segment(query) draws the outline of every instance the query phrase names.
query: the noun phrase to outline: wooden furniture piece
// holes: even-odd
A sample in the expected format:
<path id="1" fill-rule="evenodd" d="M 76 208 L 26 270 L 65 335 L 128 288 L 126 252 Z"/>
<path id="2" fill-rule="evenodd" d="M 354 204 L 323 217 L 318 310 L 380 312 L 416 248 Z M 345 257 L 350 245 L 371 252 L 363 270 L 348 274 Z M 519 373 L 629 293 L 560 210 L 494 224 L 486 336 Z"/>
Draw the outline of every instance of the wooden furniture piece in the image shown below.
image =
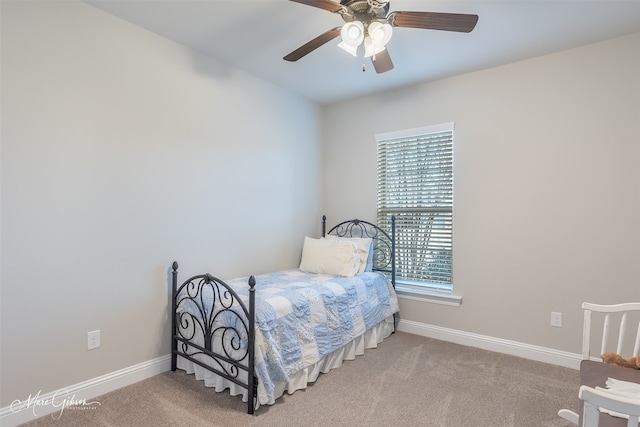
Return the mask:
<path id="1" fill-rule="evenodd" d="M 639 422 L 640 414 L 640 399 L 632 399 L 619 396 L 613 397 L 610 393 L 583 385 L 579 391 L 579 397 L 583 402 L 583 409 L 582 416 L 583 422 L 582 427 L 600 427 L 601 408 L 620 414 L 625 414 L 628 418 L 625 425 L 628 427 L 637 427 Z M 624 419 L 620 418 L 621 422 Z"/>
<path id="2" fill-rule="evenodd" d="M 631 369 L 603 363 L 599 356 L 606 352 L 614 352 L 624 356 L 640 355 L 640 307 L 640 303 L 628 303 L 612 305 L 593 304 L 584 302 L 582 306 L 584 313 L 583 327 L 582 358 L 580 368 L 579 413 L 566 409 L 559 410 L 558 415 L 576 425 L 584 427 L 619 427 L 630 426 L 637 427 L 638 423 L 637 417 L 640 406 L 640 400 L 628 399 L 597 388 L 605 388 L 609 378 L 640 384 L 640 370 Z M 630 419 L 612 416 L 598 408 L 608 409 L 619 414 L 626 414 Z M 595 356 L 591 356 L 596 349 L 600 352 Z"/>

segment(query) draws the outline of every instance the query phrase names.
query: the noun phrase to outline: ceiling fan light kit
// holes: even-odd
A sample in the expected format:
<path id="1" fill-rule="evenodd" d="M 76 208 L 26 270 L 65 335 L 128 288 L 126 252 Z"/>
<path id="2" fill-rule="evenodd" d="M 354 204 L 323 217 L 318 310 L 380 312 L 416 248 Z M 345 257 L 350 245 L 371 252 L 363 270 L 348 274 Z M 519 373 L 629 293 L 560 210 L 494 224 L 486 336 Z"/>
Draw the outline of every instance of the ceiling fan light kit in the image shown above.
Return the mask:
<path id="1" fill-rule="evenodd" d="M 289 61 L 297 61 L 311 52 L 340 35 L 342 40 L 338 46 L 357 58 L 359 47 L 363 46 L 363 56 L 372 58 L 373 64 L 377 73 L 383 73 L 392 69 L 393 65 L 386 46 L 389 42 L 393 33 L 393 27 L 400 27 L 462 32 L 468 33 L 474 29 L 478 19 L 477 15 L 431 12 L 408 12 L 396 11 L 389 13 L 389 0 L 342 0 L 338 2 L 330 0 L 291 0 L 291 1 L 322 9 L 334 13 L 340 14 L 345 23 L 342 27 L 337 27 L 329 30 L 288 54 L 283 59 Z"/>
<path id="2" fill-rule="evenodd" d="M 358 49 L 362 44 L 364 47 L 364 57 L 370 57 L 384 50 L 386 45 L 391 38 L 392 32 L 392 27 L 388 24 L 375 21 L 368 24 L 366 30 L 364 24 L 360 21 L 354 20 L 343 25 L 341 33 L 342 42 L 337 45 L 339 47 L 355 57 L 358 55 Z"/>

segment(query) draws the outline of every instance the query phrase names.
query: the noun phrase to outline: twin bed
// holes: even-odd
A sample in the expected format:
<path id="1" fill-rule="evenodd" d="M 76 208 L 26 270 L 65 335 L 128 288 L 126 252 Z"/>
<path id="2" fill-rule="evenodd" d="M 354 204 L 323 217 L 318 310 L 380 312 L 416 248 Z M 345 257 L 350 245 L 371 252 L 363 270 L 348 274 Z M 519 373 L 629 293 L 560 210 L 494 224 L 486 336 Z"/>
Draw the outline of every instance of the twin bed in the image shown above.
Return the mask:
<path id="1" fill-rule="evenodd" d="M 395 331 L 395 317 L 399 310 L 395 289 L 395 220 L 391 221 L 390 234 L 370 222 L 357 219 L 341 222 L 326 232 L 326 217 L 322 217 L 322 240 L 305 237 L 300 268 L 225 281 L 208 274 L 193 276 L 179 284 L 177 261 L 172 265 L 172 370 L 183 369 L 219 392 L 228 389 L 232 395 L 242 395 L 250 415 L 261 405 L 273 404 L 285 391 L 290 394 L 316 380 L 320 373 L 325 373 L 371 348 Z"/>

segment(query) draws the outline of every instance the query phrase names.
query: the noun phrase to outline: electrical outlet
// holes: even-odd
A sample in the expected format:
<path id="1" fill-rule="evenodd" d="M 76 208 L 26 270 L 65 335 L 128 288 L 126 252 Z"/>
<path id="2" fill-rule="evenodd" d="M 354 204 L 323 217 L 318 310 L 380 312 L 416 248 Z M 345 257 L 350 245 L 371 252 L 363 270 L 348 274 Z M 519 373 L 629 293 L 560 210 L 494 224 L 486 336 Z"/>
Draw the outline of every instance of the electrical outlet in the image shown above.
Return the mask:
<path id="1" fill-rule="evenodd" d="M 90 350 L 95 349 L 100 347 L 100 330 L 94 330 L 96 331 L 91 331 L 87 333 L 87 342 L 88 350 Z"/>
<path id="2" fill-rule="evenodd" d="M 558 312 L 551 312 L 551 326 L 554 327 L 562 327 L 562 313 Z"/>

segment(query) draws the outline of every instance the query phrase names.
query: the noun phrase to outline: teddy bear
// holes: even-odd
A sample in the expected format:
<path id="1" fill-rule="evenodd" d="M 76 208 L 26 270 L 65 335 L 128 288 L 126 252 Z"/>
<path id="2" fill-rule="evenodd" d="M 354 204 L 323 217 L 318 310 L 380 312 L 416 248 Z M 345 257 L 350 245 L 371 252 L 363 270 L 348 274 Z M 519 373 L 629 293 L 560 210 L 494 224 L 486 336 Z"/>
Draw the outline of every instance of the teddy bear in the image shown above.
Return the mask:
<path id="1" fill-rule="evenodd" d="M 613 352 L 606 352 L 601 355 L 602 360 L 606 363 L 613 364 L 618 366 L 631 368 L 640 370 L 640 356 L 624 358 L 618 354 Z"/>

